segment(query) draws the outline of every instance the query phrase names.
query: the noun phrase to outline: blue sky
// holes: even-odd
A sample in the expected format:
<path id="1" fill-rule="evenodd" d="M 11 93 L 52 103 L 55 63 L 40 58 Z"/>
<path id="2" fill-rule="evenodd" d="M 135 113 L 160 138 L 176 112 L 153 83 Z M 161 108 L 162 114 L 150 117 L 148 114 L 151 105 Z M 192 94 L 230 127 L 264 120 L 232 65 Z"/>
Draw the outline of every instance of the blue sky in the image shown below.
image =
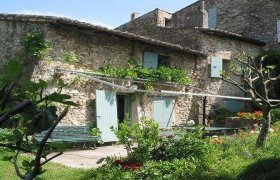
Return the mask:
<path id="1" fill-rule="evenodd" d="M 83 21 L 89 22 L 93 24 L 105 26 L 111 28 L 116 27 L 130 20 L 130 14 L 133 12 L 138 12 L 142 15 L 156 8 L 159 8 L 170 12 L 174 12 L 196 1 L 197 0 L 0 0 L 0 13 L 10 13 L 33 14 L 51 15 L 58 16 L 62 16 Z"/>

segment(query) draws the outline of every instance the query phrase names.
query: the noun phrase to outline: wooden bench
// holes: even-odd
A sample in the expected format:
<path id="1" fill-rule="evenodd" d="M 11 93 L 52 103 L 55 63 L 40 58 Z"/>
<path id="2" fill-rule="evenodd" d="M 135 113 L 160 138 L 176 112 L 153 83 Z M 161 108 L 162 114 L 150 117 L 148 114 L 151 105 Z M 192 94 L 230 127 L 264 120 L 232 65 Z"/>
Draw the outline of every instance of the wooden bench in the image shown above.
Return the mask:
<path id="1" fill-rule="evenodd" d="M 93 143 L 94 146 L 94 150 L 96 147 L 96 143 L 98 143 L 101 139 L 98 137 L 97 137 L 90 135 L 91 127 L 87 126 L 57 126 L 54 130 L 47 142 L 48 143 L 70 143 L 83 144 L 85 147 L 85 143 Z M 39 134 L 34 135 L 34 139 L 38 142 L 40 142 L 42 140 L 45 135 L 47 131 L 44 131 Z"/>

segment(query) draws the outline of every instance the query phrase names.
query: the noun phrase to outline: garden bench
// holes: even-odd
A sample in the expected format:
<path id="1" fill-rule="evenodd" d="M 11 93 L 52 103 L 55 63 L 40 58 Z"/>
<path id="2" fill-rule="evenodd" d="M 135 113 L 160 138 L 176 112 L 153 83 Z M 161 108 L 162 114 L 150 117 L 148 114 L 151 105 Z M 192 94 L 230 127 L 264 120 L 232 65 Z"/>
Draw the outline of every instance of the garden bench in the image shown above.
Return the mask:
<path id="1" fill-rule="evenodd" d="M 87 126 L 57 126 L 52 133 L 49 139 L 48 139 L 47 143 L 75 143 L 80 144 L 82 143 L 85 147 L 85 143 L 93 143 L 94 147 L 95 150 L 96 146 L 96 142 L 97 144 L 101 139 L 98 137 L 90 135 L 91 127 Z M 36 135 L 35 133 L 35 135 L 34 139 L 38 142 L 40 142 L 43 138 L 47 132 L 48 131 L 44 131 Z"/>

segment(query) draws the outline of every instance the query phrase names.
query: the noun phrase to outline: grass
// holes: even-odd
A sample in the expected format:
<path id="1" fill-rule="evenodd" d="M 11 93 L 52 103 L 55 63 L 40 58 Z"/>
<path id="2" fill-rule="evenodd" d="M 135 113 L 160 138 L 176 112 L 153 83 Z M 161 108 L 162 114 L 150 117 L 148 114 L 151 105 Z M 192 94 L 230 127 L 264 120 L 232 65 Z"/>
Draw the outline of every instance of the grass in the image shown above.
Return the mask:
<path id="1" fill-rule="evenodd" d="M 208 152 L 201 159 L 197 160 L 196 169 L 191 176 L 186 177 L 186 179 L 219 179 L 228 180 L 239 179 L 239 175 L 247 170 L 252 164 L 260 162 L 264 159 L 271 159 L 275 160 L 280 158 L 280 131 L 269 135 L 267 142 L 266 147 L 262 149 L 256 149 L 254 145 L 257 136 L 246 133 L 242 133 L 232 138 L 226 138 L 219 144 L 210 143 Z M 48 180 L 77 180 L 100 179 L 137 179 L 137 172 L 126 172 L 115 168 L 102 168 L 89 170 L 69 168 L 58 164 L 49 163 L 44 167 L 47 171 L 37 179 Z M 0 179 L 11 180 L 15 180 L 19 179 L 15 174 L 15 172 L 12 163 L 8 162 L 2 160 L 4 156 L 9 154 L 9 151 L 0 150 Z M 280 177 L 280 171 L 276 169 L 273 173 Z M 261 173 L 259 169 L 255 174 Z"/>
<path id="2" fill-rule="evenodd" d="M 77 169 L 69 168 L 59 164 L 52 163 L 48 163 L 44 168 L 47 170 L 44 174 L 39 177 L 39 179 L 46 180 L 88 180 L 91 173 L 91 170 Z M 20 179 L 16 176 L 14 168 L 12 163 L 10 162 L 4 161 L 2 160 L 4 156 L 11 154 L 8 151 L 0 150 L 0 170 L 1 168 L 0 175 L 0 179 L 11 180 L 16 180 Z"/>

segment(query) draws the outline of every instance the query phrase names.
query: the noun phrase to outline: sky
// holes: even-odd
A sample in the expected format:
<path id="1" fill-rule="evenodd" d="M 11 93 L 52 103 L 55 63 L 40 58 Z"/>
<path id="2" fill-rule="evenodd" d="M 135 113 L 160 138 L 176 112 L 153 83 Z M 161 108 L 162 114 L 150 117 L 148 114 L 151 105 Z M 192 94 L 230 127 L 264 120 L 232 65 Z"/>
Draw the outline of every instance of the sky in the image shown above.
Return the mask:
<path id="1" fill-rule="evenodd" d="M 162 9 L 172 13 L 177 11 L 198 0 L 0 0 L 0 13 L 32 14 L 39 15 L 49 15 L 56 16 L 65 17 L 91 23 L 97 25 L 106 26 L 104 27 L 113 28 L 130 21 L 130 15 L 134 12 L 138 12 L 142 15 L 156 8 Z"/>

